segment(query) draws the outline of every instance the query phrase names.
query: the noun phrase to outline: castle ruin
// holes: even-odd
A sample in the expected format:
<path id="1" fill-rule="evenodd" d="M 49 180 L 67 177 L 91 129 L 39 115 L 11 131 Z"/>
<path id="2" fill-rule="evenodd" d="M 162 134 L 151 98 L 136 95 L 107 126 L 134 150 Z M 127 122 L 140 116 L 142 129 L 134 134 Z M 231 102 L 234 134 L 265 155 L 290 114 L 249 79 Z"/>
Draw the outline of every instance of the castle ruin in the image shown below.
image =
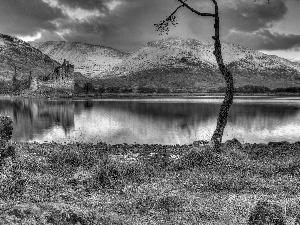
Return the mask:
<path id="1" fill-rule="evenodd" d="M 47 75 L 42 77 L 42 81 L 51 81 L 69 79 L 73 79 L 74 77 L 74 65 L 70 64 L 65 58 L 64 61 L 60 66 L 55 67 L 53 73 Z"/>
<path id="2" fill-rule="evenodd" d="M 53 76 L 54 76 L 56 77 L 52 79 L 57 79 L 62 78 L 60 79 L 69 78 L 73 78 L 74 72 L 74 65 L 70 64 L 68 60 L 67 62 L 65 58 L 64 61 L 61 66 L 59 66 L 55 68 Z"/>
<path id="3" fill-rule="evenodd" d="M 74 88 L 74 65 L 70 64 L 65 58 L 64 61 L 60 66 L 55 67 L 52 73 L 39 77 L 35 86 L 36 91 L 47 96 L 60 96 L 58 95 L 70 96 L 73 94 Z M 34 84 L 33 81 L 32 84 Z"/>

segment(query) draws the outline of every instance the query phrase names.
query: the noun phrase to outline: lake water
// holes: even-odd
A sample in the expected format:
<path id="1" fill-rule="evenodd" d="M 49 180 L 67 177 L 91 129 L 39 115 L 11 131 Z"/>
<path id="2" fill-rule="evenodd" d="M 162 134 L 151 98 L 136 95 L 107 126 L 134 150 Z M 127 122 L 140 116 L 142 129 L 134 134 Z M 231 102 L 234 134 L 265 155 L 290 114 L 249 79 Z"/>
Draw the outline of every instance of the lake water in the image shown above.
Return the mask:
<path id="1" fill-rule="evenodd" d="M 0 113 L 12 117 L 14 122 L 13 141 L 35 141 L 42 142 L 46 141 L 71 142 L 93 142 L 104 141 L 111 144 L 119 143 L 178 144 L 189 144 L 196 140 L 203 139 L 208 140 L 214 131 L 219 110 L 223 97 L 192 97 L 194 98 L 134 99 L 122 99 L 78 101 L 37 100 L 0 98 Z M 234 103 L 231 107 L 227 126 L 224 133 L 223 141 L 234 137 L 245 143 L 267 143 L 271 141 L 281 141 L 285 140 L 291 142 L 300 141 L 300 97 L 235 97 Z"/>

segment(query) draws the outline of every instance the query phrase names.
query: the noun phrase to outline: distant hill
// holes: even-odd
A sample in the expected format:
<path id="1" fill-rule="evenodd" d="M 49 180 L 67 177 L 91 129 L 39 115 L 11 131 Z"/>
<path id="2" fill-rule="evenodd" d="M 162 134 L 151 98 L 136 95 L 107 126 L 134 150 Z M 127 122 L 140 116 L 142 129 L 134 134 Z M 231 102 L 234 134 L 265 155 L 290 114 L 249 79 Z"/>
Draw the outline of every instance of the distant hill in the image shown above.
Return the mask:
<path id="1" fill-rule="evenodd" d="M 37 49 L 33 47 L 29 44 L 17 38 L 8 35 L 0 34 L 0 81 L 10 81 L 14 74 L 16 68 L 17 78 L 21 80 L 23 76 L 28 76 L 31 70 L 33 76 L 38 75 L 44 75 L 53 72 L 55 66 L 59 65 L 59 63 Z"/>
<path id="2" fill-rule="evenodd" d="M 108 70 L 118 64 L 129 54 L 123 53 L 117 50 L 97 45 L 93 45 L 82 43 L 76 42 L 54 41 L 49 41 L 47 42 L 29 42 L 32 46 L 40 50 L 51 57 L 60 62 L 66 59 L 72 64 L 75 65 L 75 71 L 79 72 L 88 77 L 103 76 L 106 72 Z"/>
<path id="3" fill-rule="evenodd" d="M 161 89 L 165 88 L 176 92 L 176 90 L 193 91 L 200 91 L 217 90 L 225 85 L 224 81 L 219 71 L 213 52 L 214 48 L 213 44 L 192 39 L 170 38 L 161 40 L 149 42 L 136 51 L 131 53 L 125 53 L 109 48 L 79 43 L 56 42 L 34 43 L 31 44 L 58 61 L 66 58 L 75 64 L 75 69 L 87 77 L 98 80 L 93 85 L 104 88 L 110 87 L 120 89 L 135 89 L 142 87 Z M 295 87 L 300 86 L 300 64 L 275 56 L 266 54 L 240 46 L 224 43 L 222 45 L 224 61 L 233 73 L 236 87 L 241 87 L 246 85 L 257 86 L 264 86 L 270 88 Z"/>

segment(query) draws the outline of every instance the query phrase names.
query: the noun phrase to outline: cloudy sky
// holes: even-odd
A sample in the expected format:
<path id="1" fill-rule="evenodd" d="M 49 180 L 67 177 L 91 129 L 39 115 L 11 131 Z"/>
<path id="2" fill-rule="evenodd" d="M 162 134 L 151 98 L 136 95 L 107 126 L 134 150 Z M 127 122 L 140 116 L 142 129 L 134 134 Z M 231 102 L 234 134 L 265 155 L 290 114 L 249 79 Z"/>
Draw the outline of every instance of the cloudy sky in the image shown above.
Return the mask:
<path id="1" fill-rule="evenodd" d="M 169 34 L 160 35 L 155 30 L 154 24 L 166 18 L 179 4 L 177 0 L 0 0 L 0 33 L 16 36 L 26 41 L 38 41 L 59 40 L 83 42 L 111 47 L 128 52 L 136 50 L 149 41 L 170 37 L 194 38 L 199 40 L 212 41 L 213 31 L 213 19 L 195 15 L 186 8 L 181 8 L 176 14 L 179 24 L 175 27 L 170 27 Z M 222 0 L 218 0 L 220 11 L 222 41 L 241 45 L 270 54 L 276 55 L 293 60 L 300 60 L 300 0 L 270 0 L 269 5 L 267 0 Z M 211 0 L 186 0 L 189 5 L 202 12 L 213 12 Z"/>

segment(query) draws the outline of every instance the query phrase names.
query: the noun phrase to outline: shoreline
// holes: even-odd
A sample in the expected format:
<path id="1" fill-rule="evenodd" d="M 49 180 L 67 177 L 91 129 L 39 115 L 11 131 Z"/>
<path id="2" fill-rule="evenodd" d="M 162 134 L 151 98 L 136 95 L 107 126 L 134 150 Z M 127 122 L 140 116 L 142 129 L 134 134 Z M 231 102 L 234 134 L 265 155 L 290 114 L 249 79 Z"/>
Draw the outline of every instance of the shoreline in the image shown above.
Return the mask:
<path id="1" fill-rule="evenodd" d="M 179 148 L 184 149 L 197 148 L 201 148 L 209 145 L 198 144 L 198 142 L 206 141 L 208 140 L 201 140 L 197 141 L 194 141 L 194 143 L 184 144 L 160 144 L 152 143 L 154 144 L 138 143 L 121 143 L 111 144 L 101 141 L 93 143 L 94 142 L 66 142 L 46 141 L 42 142 L 32 141 L 10 141 L 14 145 L 37 145 L 44 146 L 42 145 L 70 146 L 87 145 L 92 147 L 100 145 L 105 145 L 113 149 L 117 149 L 122 147 L 129 148 L 153 147 L 154 148 L 175 148 L 175 149 Z M 230 143 L 238 143 L 239 146 L 243 148 L 252 147 L 268 147 L 268 148 L 281 146 L 290 145 L 300 146 L 300 140 L 295 142 L 281 141 L 274 142 L 274 141 L 267 143 L 246 143 L 248 142 L 243 143 L 239 142 L 236 138 L 231 139 L 221 143 L 221 147 L 227 148 Z"/>
<path id="2" fill-rule="evenodd" d="M 144 98 L 150 98 L 148 99 L 155 98 L 195 98 L 208 97 L 223 98 L 225 94 L 223 93 L 181 93 L 163 94 L 143 93 L 141 94 L 137 93 L 127 94 L 122 94 L 106 93 L 108 94 L 96 95 L 91 94 L 89 95 L 84 95 L 62 96 L 48 96 L 38 95 L 34 96 L 26 95 L 18 95 L 0 94 L 0 98 L 11 98 L 34 99 L 57 100 L 80 100 L 103 99 L 128 99 L 133 98 L 137 99 Z M 300 93 L 235 93 L 234 97 L 300 97 Z"/>

